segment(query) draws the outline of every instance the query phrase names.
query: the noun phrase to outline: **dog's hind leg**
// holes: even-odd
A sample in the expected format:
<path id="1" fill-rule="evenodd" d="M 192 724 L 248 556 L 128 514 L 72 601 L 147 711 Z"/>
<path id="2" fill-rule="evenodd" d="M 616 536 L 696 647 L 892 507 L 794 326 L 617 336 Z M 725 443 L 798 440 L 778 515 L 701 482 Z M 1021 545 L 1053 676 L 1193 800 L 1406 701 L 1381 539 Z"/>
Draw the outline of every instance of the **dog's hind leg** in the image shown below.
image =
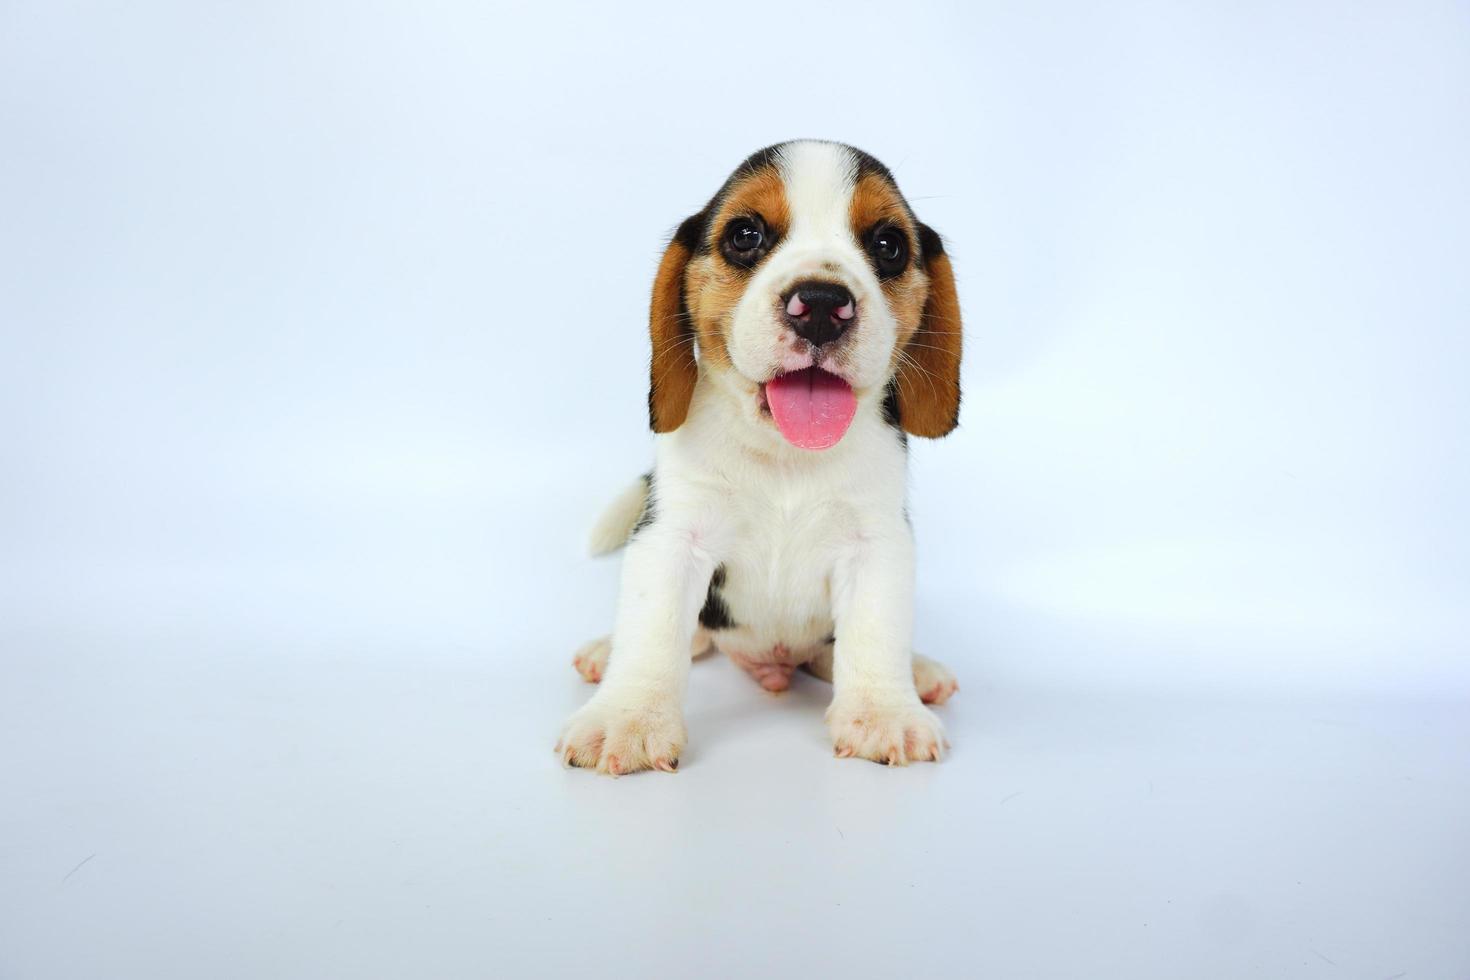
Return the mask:
<path id="1" fill-rule="evenodd" d="M 605 671 L 611 651 L 611 636 L 604 636 L 588 643 L 578 650 L 573 661 L 573 666 L 584 679 L 590 683 L 599 683 Z M 697 658 L 714 650 L 711 634 L 703 628 L 696 628 L 691 647 L 691 658 Z"/>

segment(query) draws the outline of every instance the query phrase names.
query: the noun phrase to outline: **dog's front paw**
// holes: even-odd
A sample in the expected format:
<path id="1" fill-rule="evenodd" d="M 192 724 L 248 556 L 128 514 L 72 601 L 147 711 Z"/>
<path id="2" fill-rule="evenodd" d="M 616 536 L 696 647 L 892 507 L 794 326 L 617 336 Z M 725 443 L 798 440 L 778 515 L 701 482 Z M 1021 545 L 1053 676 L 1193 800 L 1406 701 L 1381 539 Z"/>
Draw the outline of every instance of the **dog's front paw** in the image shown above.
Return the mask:
<path id="1" fill-rule="evenodd" d="M 909 699 L 897 699 L 893 702 L 859 696 L 838 699 L 827 711 L 827 722 L 833 739 L 835 755 L 842 758 L 858 757 L 890 765 L 905 765 L 911 762 L 938 761 L 947 745 L 939 718 L 910 694 Z"/>
<path id="2" fill-rule="evenodd" d="M 603 773 L 616 776 L 646 769 L 675 772 L 686 737 L 682 714 L 675 700 L 661 698 L 605 696 L 605 688 L 569 719 L 556 746 L 565 764 L 573 767 L 594 768 Z"/>

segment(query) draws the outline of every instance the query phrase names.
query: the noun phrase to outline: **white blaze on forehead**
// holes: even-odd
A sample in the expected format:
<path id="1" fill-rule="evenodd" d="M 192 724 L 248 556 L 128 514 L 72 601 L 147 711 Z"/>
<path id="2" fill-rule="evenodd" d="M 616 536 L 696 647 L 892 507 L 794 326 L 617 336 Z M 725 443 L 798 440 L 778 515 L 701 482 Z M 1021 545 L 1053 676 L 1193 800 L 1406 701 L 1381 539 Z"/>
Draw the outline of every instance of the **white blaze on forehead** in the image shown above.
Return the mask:
<path id="1" fill-rule="evenodd" d="M 779 151 L 778 168 L 785 186 L 791 222 L 787 238 L 790 245 L 797 248 L 829 246 L 837 241 L 846 243 L 851 236 L 849 211 L 855 185 L 856 161 L 848 148 L 837 144 L 807 141 L 786 144 Z"/>

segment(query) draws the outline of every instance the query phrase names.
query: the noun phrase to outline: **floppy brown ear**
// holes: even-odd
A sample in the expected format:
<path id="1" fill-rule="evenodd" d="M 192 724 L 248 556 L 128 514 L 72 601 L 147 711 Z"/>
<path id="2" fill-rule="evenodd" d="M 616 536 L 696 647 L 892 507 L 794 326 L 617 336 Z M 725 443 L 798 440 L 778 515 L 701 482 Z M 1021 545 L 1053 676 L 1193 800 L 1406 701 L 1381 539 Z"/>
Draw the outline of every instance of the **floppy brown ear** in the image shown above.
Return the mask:
<path id="1" fill-rule="evenodd" d="M 912 435 L 932 438 L 944 436 L 957 426 L 960 403 L 960 373 L 962 330 L 961 316 L 951 265 L 939 235 L 926 225 L 919 223 L 919 238 L 929 289 L 918 329 L 906 346 L 896 374 L 896 393 L 901 427 Z"/>
<path id="2" fill-rule="evenodd" d="M 684 299 L 685 270 L 703 232 L 703 213 L 685 220 L 664 252 L 653 286 L 649 323 L 651 342 L 650 385 L 648 398 L 650 425 L 655 433 L 666 433 L 676 429 L 685 421 L 697 379 L 694 326 L 688 314 Z"/>

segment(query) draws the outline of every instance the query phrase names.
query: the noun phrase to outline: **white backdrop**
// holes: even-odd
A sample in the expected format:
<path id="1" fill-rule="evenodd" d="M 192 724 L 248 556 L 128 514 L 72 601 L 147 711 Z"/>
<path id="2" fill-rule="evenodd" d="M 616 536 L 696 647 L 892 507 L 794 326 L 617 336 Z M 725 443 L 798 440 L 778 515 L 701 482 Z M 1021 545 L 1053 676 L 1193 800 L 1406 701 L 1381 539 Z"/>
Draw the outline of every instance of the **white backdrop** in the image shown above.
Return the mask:
<path id="1" fill-rule="evenodd" d="M 1469 442 L 1470 20 L 1464 4 L 1090 4 L 384 5 L 250 5 L 13 3 L 0 8 L 0 768 L 0 976 L 165 975 L 503 975 L 587 968 L 675 975 L 711 961 L 733 970 L 898 969 L 922 953 L 940 973 L 1114 976 L 1459 975 L 1470 969 Z M 662 241 L 748 151 L 795 135 L 843 139 L 881 157 L 955 258 L 967 330 L 962 428 L 912 452 L 912 504 L 920 545 L 918 647 L 954 666 L 964 688 L 945 716 L 956 751 L 943 767 L 898 774 L 827 758 L 816 682 L 767 699 L 720 662 L 695 669 L 685 772 L 609 782 L 559 770 L 549 749 L 563 716 L 587 695 L 568 665 L 572 649 L 610 624 L 617 563 L 583 558 L 585 533 L 602 504 L 647 463 L 644 308 Z M 831 816 L 866 859 L 809 838 Z M 1175 811 L 1148 810 L 1165 772 L 1175 776 Z"/>

